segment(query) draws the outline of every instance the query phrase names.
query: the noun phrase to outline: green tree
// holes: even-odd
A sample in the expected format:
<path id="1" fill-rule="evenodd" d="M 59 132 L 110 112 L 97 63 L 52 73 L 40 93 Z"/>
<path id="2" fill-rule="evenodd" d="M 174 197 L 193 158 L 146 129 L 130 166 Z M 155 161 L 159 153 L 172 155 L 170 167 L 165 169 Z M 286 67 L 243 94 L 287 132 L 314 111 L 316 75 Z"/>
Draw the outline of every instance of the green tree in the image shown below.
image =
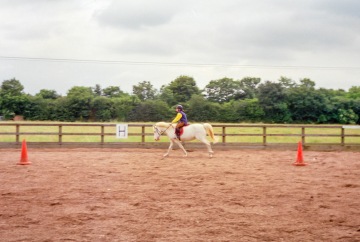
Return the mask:
<path id="1" fill-rule="evenodd" d="M 298 86 L 305 88 L 303 89 L 311 90 L 315 90 L 315 84 L 316 86 L 315 82 L 308 78 L 304 78 L 300 80 L 300 85 Z"/>
<path id="2" fill-rule="evenodd" d="M 232 101 L 221 104 L 219 111 L 217 122 L 239 122 L 240 118 L 238 113 L 237 113 L 233 104 L 238 101 L 234 100 L 230 100 Z"/>
<path id="3" fill-rule="evenodd" d="M 279 83 L 275 83 L 268 81 L 264 83 L 260 84 L 258 89 L 259 93 L 259 103 L 263 110 L 265 115 L 264 120 L 268 122 L 282 123 L 286 123 L 291 122 L 291 115 L 288 109 L 286 101 L 286 95 L 285 88 Z"/>
<path id="4" fill-rule="evenodd" d="M 120 97 L 125 94 L 124 93 L 120 88 L 119 86 L 110 86 L 108 87 L 103 89 L 102 91 L 104 96 L 112 98 L 115 97 Z"/>
<path id="5" fill-rule="evenodd" d="M 356 124 L 356 123 L 359 118 L 359 116 L 351 109 L 339 109 L 337 115 L 338 113 L 338 122 L 341 124 Z"/>
<path id="6" fill-rule="evenodd" d="M 352 109 L 354 112 L 358 117 L 357 121 L 355 121 L 356 124 L 360 124 L 360 98 L 358 98 L 352 101 Z"/>
<path id="7" fill-rule="evenodd" d="M 36 96 L 28 96 L 29 100 L 29 106 L 28 104 L 24 113 L 24 118 L 27 120 L 39 120 L 37 121 L 46 120 L 50 120 L 50 108 L 52 104 L 54 101 L 54 99 L 45 99 L 38 95 L 34 95 Z"/>
<path id="8" fill-rule="evenodd" d="M 287 100 L 288 108 L 291 113 L 292 120 L 299 123 L 320 123 L 327 122 L 327 115 L 332 109 L 331 105 L 328 98 L 321 92 L 318 92 L 315 88 L 315 83 L 308 79 L 300 80 L 301 84 L 288 90 Z"/>
<path id="9" fill-rule="evenodd" d="M 92 108 L 91 104 L 94 98 L 94 95 L 91 88 L 90 87 L 76 86 L 75 86 L 68 91 L 67 95 L 68 103 L 68 107 L 73 118 L 76 120 L 86 121 L 89 120 Z"/>
<path id="10" fill-rule="evenodd" d="M 297 86 L 296 81 L 295 83 L 292 79 L 282 76 L 281 76 L 279 80 L 279 83 L 282 84 L 280 85 L 286 89 L 295 87 Z"/>
<path id="11" fill-rule="evenodd" d="M 328 99 L 333 99 L 335 97 L 343 97 L 347 96 L 347 93 L 342 89 L 337 89 L 339 90 L 330 89 L 321 88 L 317 89 L 317 92 L 321 94 L 322 95 L 323 95 Z"/>
<path id="12" fill-rule="evenodd" d="M 172 90 L 171 90 L 167 87 L 169 86 L 163 85 L 160 89 L 159 99 L 163 101 L 169 105 L 169 106 L 176 105 L 177 103 L 177 101 L 176 101 L 173 93 Z"/>
<path id="13" fill-rule="evenodd" d="M 218 122 L 259 122 L 263 120 L 264 116 L 264 112 L 262 108 L 259 103 L 258 99 L 246 99 L 242 100 L 233 100 L 229 102 L 222 104 L 221 108 L 219 111 Z"/>
<path id="14" fill-rule="evenodd" d="M 240 87 L 242 90 L 242 92 L 238 99 L 252 99 L 256 97 L 257 97 L 257 92 L 258 94 L 257 88 L 261 81 L 261 79 L 260 78 L 250 77 L 246 77 L 240 80 Z"/>
<path id="15" fill-rule="evenodd" d="M 48 110 L 49 108 L 49 120 L 64 121 L 76 121 L 76 117 L 75 116 L 70 108 L 71 104 L 70 100 L 66 97 L 60 97 L 49 103 Z"/>
<path id="16" fill-rule="evenodd" d="M 238 122 L 260 122 L 264 118 L 265 114 L 262 108 L 259 103 L 258 99 L 246 99 L 244 100 L 240 100 L 234 101 L 233 108 L 233 109 L 238 115 Z"/>
<path id="17" fill-rule="evenodd" d="M 351 99 L 359 99 L 360 97 L 360 86 L 352 86 L 349 90 L 346 96 Z"/>
<path id="18" fill-rule="evenodd" d="M 359 116 L 360 113 L 357 112 L 356 99 L 350 99 L 345 96 L 334 96 L 331 100 L 331 109 L 327 114 L 328 122 L 331 123 L 350 124 L 354 124 L 358 122 Z"/>
<path id="19" fill-rule="evenodd" d="M 185 110 L 186 113 L 189 121 L 192 120 L 199 122 L 204 122 L 217 121 L 221 107 L 220 104 L 211 102 L 206 100 L 202 95 L 193 95 L 191 99 L 187 102 L 188 109 Z"/>
<path id="20" fill-rule="evenodd" d="M 92 88 L 93 92 L 95 96 L 102 96 L 103 94 L 103 92 L 100 85 L 98 84 L 96 84 L 95 87 Z"/>
<path id="21" fill-rule="evenodd" d="M 155 99 L 156 93 L 157 91 L 149 81 L 144 81 L 139 83 L 137 84 L 139 85 L 133 85 L 133 94 L 137 96 L 141 101 L 150 100 L 151 100 Z"/>
<path id="22" fill-rule="evenodd" d="M 235 99 L 236 96 L 240 96 L 243 92 L 239 81 L 234 81 L 232 78 L 225 78 L 227 77 L 217 80 L 213 80 L 209 82 L 210 83 L 205 86 L 204 93 L 205 91 L 205 96 L 209 101 L 221 103 L 228 102 L 231 100 Z"/>
<path id="23" fill-rule="evenodd" d="M 345 97 L 346 93 L 345 91 L 340 89 L 338 90 L 320 88 L 316 90 L 316 93 L 322 101 L 322 110 L 317 110 L 322 112 L 317 113 L 318 119 L 317 123 L 338 123 L 338 109 L 340 108 L 344 108 L 343 103 L 343 99 L 346 103 L 347 101 Z M 310 91 L 310 96 L 313 96 L 312 91 Z M 289 97 L 291 94 L 291 92 L 289 92 Z"/>
<path id="24" fill-rule="evenodd" d="M 24 94 L 23 89 L 24 91 L 24 87 L 20 82 L 20 81 L 14 78 L 12 79 L 3 81 L 1 86 L 0 93 L 2 95 L 8 95 L 15 96 L 19 96 Z"/>
<path id="25" fill-rule="evenodd" d="M 45 99 L 56 99 L 60 97 L 60 95 L 54 90 L 42 89 L 38 92 L 40 93 L 35 94 L 35 96 Z"/>
<path id="26" fill-rule="evenodd" d="M 137 96 L 133 95 L 123 95 L 125 96 L 115 98 L 111 98 L 114 114 L 113 113 L 113 118 L 119 121 L 129 121 L 128 117 L 134 108 L 141 102 Z"/>
<path id="27" fill-rule="evenodd" d="M 195 81 L 192 77 L 184 76 L 179 76 L 166 87 L 165 88 L 169 89 L 172 94 L 174 98 L 174 103 L 167 103 L 170 105 L 174 105 L 178 103 L 185 103 L 189 100 L 190 100 L 191 96 L 195 94 L 199 95 L 201 94 L 200 90 L 197 86 Z"/>
<path id="28" fill-rule="evenodd" d="M 113 107 L 111 99 L 106 97 L 100 96 L 96 96 L 92 101 L 91 108 L 92 106 L 91 112 L 92 110 L 92 114 L 91 116 L 94 121 L 103 121 L 101 122 L 109 121 L 112 119 L 114 111 L 113 112 L 114 107 Z"/>
<path id="29" fill-rule="evenodd" d="M 0 112 L 6 115 L 7 117 L 5 118 L 11 118 L 11 116 L 18 115 L 23 115 L 26 109 L 26 108 L 29 104 L 29 100 L 28 95 L 26 95 L 23 91 L 24 87 L 23 86 L 19 81 L 14 78 L 12 79 L 3 81 L 0 90 Z"/>
<path id="30" fill-rule="evenodd" d="M 169 120 L 171 116 L 170 115 L 169 108 L 165 102 L 161 101 L 149 100 L 145 100 L 147 101 L 141 102 L 133 109 L 129 115 L 128 119 L 129 121 L 138 122 L 155 122 L 160 121 Z"/>

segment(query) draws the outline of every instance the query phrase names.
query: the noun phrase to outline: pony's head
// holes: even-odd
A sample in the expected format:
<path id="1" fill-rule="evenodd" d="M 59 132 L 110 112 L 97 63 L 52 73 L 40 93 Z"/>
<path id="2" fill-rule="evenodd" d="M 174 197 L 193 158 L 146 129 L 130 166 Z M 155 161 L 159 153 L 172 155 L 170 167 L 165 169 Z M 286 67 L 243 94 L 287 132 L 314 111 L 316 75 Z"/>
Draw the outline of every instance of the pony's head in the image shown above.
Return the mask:
<path id="1" fill-rule="evenodd" d="M 160 139 L 161 135 L 163 135 L 168 129 L 171 125 L 170 123 L 163 122 L 160 122 L 156 123 L 153 127 L 154 137 L 155 141 L 161 140 Z"/>

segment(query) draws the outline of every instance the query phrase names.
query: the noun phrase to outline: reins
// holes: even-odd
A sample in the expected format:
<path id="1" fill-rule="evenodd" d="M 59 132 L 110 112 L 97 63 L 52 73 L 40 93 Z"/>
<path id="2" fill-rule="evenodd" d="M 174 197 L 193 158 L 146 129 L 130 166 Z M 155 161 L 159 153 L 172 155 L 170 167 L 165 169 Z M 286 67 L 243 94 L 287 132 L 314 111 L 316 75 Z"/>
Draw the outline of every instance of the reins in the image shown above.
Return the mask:
<path id="1" fill-rule="evenodd" d="M 155 125 L 154 127 L 156 131 L 159 136 L 160 139 L 160 136 L 164 134 L 171 126 L 172 128 L 172 124 L 170 124 L 165 130 L 161 131 L 159 131 L 158 127 Z"/>

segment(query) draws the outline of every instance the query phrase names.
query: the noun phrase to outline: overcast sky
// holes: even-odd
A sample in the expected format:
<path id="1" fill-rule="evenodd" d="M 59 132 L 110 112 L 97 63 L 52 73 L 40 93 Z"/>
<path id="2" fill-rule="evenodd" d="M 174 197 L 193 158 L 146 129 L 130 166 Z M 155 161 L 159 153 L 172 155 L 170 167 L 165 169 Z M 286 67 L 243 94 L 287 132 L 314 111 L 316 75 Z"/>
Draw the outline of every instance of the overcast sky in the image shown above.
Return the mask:
<path id="1" fill-rule="evenodd" d="M 103 88 L 110 86 L 120 86 L 121 90 L 132 93 L 132 86 L 144 81 L 150 81 L 157 90 L 182 75 L 192 76 L 199 87 L 204 88 L 210 81 L 226 77 L 238 80 L 247 77 L 258 77 L 262 80 L 277 81 L 282 75 L 298 82 L 301 78 L 309 78 L 315 82 L 317 87 L 348 90 L 351 86 L 360 86 L 360 0 L 354 0 L 197 0 L 70 0 L 0 0 L 0 82 L 15 78 L 24 85 L 26 93 L 35 94 L 42 89 L 56 90 L 60 94 L 65 95 L 69 89 L 75 86 L 85 86 L 94 87 L 97 83 Z"/>

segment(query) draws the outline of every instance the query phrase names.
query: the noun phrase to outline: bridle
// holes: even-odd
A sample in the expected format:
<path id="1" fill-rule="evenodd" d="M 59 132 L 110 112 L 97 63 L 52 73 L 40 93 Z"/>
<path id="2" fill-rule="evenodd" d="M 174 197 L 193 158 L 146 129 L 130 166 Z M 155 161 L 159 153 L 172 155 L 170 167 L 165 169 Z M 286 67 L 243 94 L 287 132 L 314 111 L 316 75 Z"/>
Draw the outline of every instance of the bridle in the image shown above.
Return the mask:
<path id="1" fill-rule="evenodd" d="M 160 139 L 160 136 L 164 134 L 164 132 L 165 134 L 167 130 L 171 127 L 172 127 L 171 123 L 165 130 L 161 131 L 158 129 L 156 125 L 153 126 L 155 130 L 155 131 L 158 135 Z"/>

